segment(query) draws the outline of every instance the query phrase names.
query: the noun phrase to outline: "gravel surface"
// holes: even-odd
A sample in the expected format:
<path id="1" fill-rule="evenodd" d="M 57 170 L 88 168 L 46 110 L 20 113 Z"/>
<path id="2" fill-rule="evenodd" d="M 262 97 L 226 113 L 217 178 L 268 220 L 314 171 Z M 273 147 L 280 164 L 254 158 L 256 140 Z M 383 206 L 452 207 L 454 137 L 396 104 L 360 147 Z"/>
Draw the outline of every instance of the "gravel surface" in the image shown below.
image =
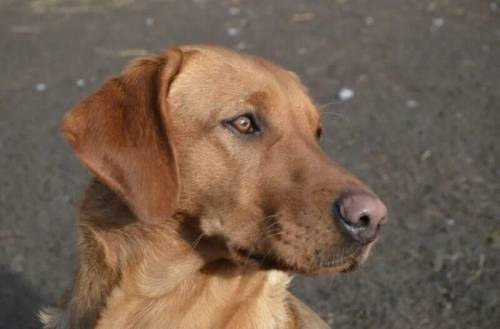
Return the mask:
<path id="1" fill-rule="evenodd" d="M 500 328 L 500 15 L 500 2 L 480 0 L 315 0 L 240 0 L 0 0 L 0 328 L 38 328 L 34 313 L 40 304 L 53 302 L 70 282 L 76 264 L 75 209 L 88 177 L 57 131 L 63 114 L 77 101 L 98 87 L 107 77 L 117 73 L 132 57 L 161 50 L 170 45 L 190 43 L 215 43 L 266 57 L 298 73 L 319 105 L 324 106 L 326 131 L 324 145 L 330 155 L 366 181 L 388 202 L 391 216 L 378 249 L 362 269 L 352 274 L 323 279 L 297 278 L 291 288 L 335 328 Z"/>

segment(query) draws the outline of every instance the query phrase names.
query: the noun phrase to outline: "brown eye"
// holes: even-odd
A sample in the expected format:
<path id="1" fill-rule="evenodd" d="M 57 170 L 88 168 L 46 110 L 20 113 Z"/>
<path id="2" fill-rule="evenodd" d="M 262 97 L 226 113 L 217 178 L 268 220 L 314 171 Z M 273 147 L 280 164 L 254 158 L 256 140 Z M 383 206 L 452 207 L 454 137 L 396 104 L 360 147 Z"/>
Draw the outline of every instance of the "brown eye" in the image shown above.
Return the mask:
<path id="1" fill-rule="evenodd" d="M 241 116 L 237 118 L 232 122 L 233 127 L 242 133 L 250 133 L 253 131 L 253 127 L 251 119 L 247 116 Z"/>
<path id="2" fill-rule="evenodd" d="M 260 131 L 259 130 L 259 129 L 252 114 L 246 114 L 246 115 L 242 115 L 230 120 L 226 121 L 226 122 L 232 129 L 232 130 L 237 132 L 241 134 L 248 135 L 253 134 Z"/>

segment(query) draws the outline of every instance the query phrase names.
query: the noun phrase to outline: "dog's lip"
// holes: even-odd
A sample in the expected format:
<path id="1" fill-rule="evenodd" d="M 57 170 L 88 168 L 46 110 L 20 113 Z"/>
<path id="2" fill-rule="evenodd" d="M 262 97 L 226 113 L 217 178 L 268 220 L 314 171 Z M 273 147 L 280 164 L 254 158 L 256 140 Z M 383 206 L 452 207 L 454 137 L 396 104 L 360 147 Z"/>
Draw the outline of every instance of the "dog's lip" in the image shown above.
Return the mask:
<path id="1" fill-rule="evenodd" d="M 237 256 L 241 262 L 246 263 L 251 262 L 255 264 L 260 268 L 265 270 L 272 269 L 280 270 L 286 272 L 291 272 L 295 273 L 300 272 L 304 272 L 297 267 L 289 264 L 273 254 L 269 252 L 264 255 L 259 253 L 253 252 L 249 249 L 244 248 L 240 247 L 232 247 L 233 254 Z"/>
<path id="2" fill-rule="evenodd" d="M 357 269 L 360 264 L 360 256 L 362 255 L 362 251 L 355 251 L 348 255 L 338 257 L 330 261 L 326 262 L 322 262 L 318 264 L 317 269 L 312 273 L 316 274 L 329 273 L 331 274 L 336 273 L 344 273 L 351 272 Z"/>
<path id="3" fill-rule="evenodd" d="M 232 253 L 242 264 L 252 264 L 257 266 L 261 269 L 266 270 L 274 269 L 290 273 L 295 273 L 307 275 L 342 273 L 352 272 L 357 269 L 360 264 L 360 258 L 363 253 L 364 248 L 357 249 L 348 254 L 337 257 L 327 262 L 322 262 L 313 267 L 301 267 L 294 265 L 288 263 L 272 253 L 261 254 L 242 247 L 231 247 Z"/>

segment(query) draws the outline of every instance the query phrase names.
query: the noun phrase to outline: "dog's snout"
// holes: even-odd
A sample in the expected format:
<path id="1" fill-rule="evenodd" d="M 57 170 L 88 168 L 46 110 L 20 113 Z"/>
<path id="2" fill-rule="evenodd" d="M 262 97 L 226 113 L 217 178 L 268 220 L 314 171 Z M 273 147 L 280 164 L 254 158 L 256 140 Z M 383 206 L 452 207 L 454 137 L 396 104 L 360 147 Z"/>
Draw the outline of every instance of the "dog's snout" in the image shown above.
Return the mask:
<path id="1" fill-rule="evenodd" d="M 335 202 L 335 217 L 340 223 L 346 233 L 352 238 L 364 244 L 371 242 L 377 237 L 379 231 L 380 225 L 386 221 L 387 209 L 384 203 L 377 197 L 371 194 L 360 193 L 346 195 Z"/>

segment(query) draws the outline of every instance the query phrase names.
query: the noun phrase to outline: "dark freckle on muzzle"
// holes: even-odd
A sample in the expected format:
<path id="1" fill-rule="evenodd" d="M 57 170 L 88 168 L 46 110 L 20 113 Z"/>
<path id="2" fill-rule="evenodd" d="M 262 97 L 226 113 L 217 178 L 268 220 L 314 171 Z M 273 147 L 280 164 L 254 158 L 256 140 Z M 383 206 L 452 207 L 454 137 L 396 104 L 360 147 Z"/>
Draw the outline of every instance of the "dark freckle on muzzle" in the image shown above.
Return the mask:
<path id="1" fill-rule="evenodd" d="M 300 168 L 296 168 L 292 170 L 290 177 L 292 183 L 299 184 L 305 181 L 305 177 L 304 170 Z"/>

